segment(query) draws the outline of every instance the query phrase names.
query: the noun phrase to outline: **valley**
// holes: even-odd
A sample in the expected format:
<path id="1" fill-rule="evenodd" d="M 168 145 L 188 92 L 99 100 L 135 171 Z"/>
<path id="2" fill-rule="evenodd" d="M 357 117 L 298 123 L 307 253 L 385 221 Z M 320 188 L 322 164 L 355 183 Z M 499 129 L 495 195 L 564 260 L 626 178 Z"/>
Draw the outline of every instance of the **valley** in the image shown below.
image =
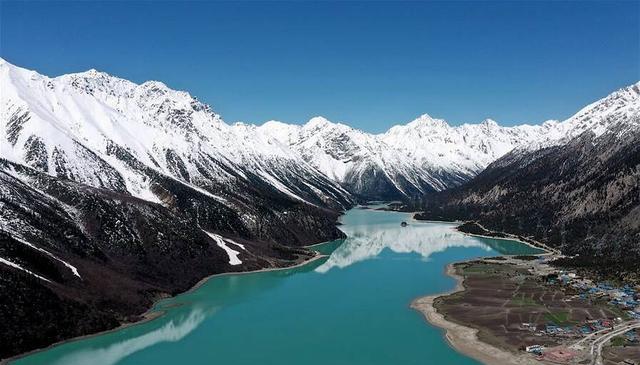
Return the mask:
<path id="1" fill-rule="evenodd" d="M 90 364 L 98 365 L 115 364 L 124 365 L 145 363 L 172 364 L 186 358 L 193 364 L 207 364 L 213 361 L 237 364 L 253 364 L 257 361 L 263 364 L 387 364 L 391 363 L 418 364 L 428 361 L 471 365 L 479 364 L 451 348 L 437 328 L 426 325 L 420 314 L 408 307 L 417 296 L 439 293 L 453 286 L 453 281 L 442 273 L 442 268 L 451 262 L 483 256 L 518 254 L 535 254 L 541 251 L 514 241 L 470 237 L 455 231 L 455 225 L 446 223 L 424 223 L 411 220 L 410 214 L 356 208 L 346 212 L 339 220 L 347 238 L 310 247 L 323 255 L 299 267 L 248 273 L 219 275 L 209 278 L 194 290 L 157 302 L 149 313 L 159 315 L 153 320 L 95 336 L 69 341 L 9 362 L 16 365 L 40 364 L 63 365 Z M 401 221 L 409 221 L 406 227 L 401 226 Z"/>
<path id="2" fill-rule="evenodd" d="M 470 233 L 486 234 L 484 246 L 501 252 L 506 238 L 523 240 L 564 255 L 559 263 L 601 277 L 637 277 L 637 263 L 640 258 L 640 194 L 640 83 L 632 84 L 590 104 L 566 120 L 504 127 L 492 120 L 454 126 L 426 114 L 376 135 L 316 116 L 302 125 L 270 121 L 260 125 L 226 122 L 211 107 L 184 91 L 177 91 L 159 81 L 133 82 L 95 70 L 50 77 L 0 60 L 0 287 L 3 293 L 0 309 L 3 342 L 0 357 L 6 358 L 74 338 L 138 322 L 157 301 L 181 294 L 211 275 L 280 269 L 320 260 L 314 245 L 346 238 L 350 243 L 337 249 L 315 270 L 324 274 L 391 252 L 416 253 L 425 258 L 449 247 L 449 240 L 460 236 L 449 226 L 433 239 L 423 240 L 413 234 L 421 223 L 405 214 L 377 211 L 387 209 L 415 212 L 418 220 L 463 222 Z M 359 210 L 369 219 L 362 230 L 351 231 L 340 222 L 356 214 Z M 351 209 L 369 200 L 396 201 L 390 208 Z M 376 227 L 377 217 L 403 217 L 403 230 L 392 229 L 383 218 Z M 209 314 L 196 313 L 184 318 L 188 328 Z M 477 241 L 464 241 L 463 247 L 476 247 Z"/>

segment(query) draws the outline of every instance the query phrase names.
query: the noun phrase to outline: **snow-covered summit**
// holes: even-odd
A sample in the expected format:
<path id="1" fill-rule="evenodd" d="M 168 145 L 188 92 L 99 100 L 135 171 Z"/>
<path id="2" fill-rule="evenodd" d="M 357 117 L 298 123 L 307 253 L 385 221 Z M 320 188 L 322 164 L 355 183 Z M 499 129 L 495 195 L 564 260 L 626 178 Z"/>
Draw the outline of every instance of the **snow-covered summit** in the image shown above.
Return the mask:
<path id="1" fill-rule="evenodd" d="M 450 128 L 449 124 L 443 119 L 434 118 L 427 114 L 423 114 L 417 118 L 407 124 L 406 126 L 420 130 L 443 129 Z M 396 127 L 401 127 L 400 125 Z"/>
<path id="2" fill-rule="evenodd" d="M 208 190 L 210 194 L 219 195 L 214 186 L 233 185 L 240 179 L 249 184 L 257 179 L 289 198 L 313 203 L 337 201 L 348 196 L 347 192 L 310 166 L 286 145 L 262 133 L 254 125 L 228 125 L 210 107 L 183 91 L 172 90 L 161 82 L 151 81 L 138 84 L 94 70 L 52 78 L 12 65 L 5 61 L 0 66 L 0 131 L 0 149 L 3 158 L 38 169 L 49 174 L 120 192 L 126 192 L 143 199 L 161 202 L 153 188 L 152 173 L 169 176 L 195 188 Z"/>
<path id="3" fill-rule="evenodd" d="M 242 179 L 249 182 L 256 177 L 281 193 L 293 199 L 317 202 L 334 200 L 352 193 L 373 198 L 397 198 L 419 195 L 430 190 L 441 190 L 461 183 L 476 175 L 492 162 L 515 148 L 532 149 L 562 143 L 586 131 L 600 135 L 615 123 L 626 123 L 632 128 L 637 126 L 640 109 L 640 83 L 633 84 L 587 106 L 565 121 L 547 121 L 540 125 L 500 126 L 495 120 L 487 119 L 477 124 L 450 125 L 444 120 L 424 114 L 404 125 L 397 125 L 380 134 L 372 134 L 317 116 L 300 126 L 271 120 L 260 126 L 237 123 L 230 126 L 206 104 L 184 91 L 177 91 L 158 81 L 149 81 L 139 84 L 95 70 L 51 78 L 0 60 L 0 151 L 5 159 L 31 166 L 47 173 L 118 191 L 124 191 L 141 198 L 156 201 L 147 172 L 140 173 L 141 166 L 199 188 L 212 189 L 211 181 L 224 185 Z"/>
<path id="4" fill-rule="evenodd" d="M 418 194 L 431 190 L 439 190 L 459 184 L 480 172 L 489 164 L 515 148 L 529 150 L 562 143 L 588 130 L 599 136 L 613 124 L 626 123 L 633 127 L 637 125 L 640 112 L 640 83 L 636 83 L 587 106 L 566 121 L 549 120 L 540 125 L 501 126 L 493 119 L 486 119 L 477 124 L 467 124 L 452 126 L 444 120 L 424 114 L 404 125 L 393 126 L 385 133 L 371 134 L 337 123 L 333 123 L 323 118 L 314 118 L 302 126 L 295 126 L 273 121 L 263 124 L 261 130 L 297 150 L 305 160 L 328 176 L 357 193 L 373 197 L 375 191 L 388 192 L 387 199 Z"/>

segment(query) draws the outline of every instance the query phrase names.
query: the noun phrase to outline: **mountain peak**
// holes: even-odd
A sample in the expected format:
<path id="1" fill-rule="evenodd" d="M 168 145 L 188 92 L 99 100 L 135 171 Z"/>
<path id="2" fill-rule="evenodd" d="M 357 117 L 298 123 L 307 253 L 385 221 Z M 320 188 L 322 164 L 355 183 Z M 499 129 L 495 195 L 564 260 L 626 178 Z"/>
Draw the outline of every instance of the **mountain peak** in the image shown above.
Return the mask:
<path id="1" fill-rule="evenodd" d="M 412 121 L 407 126 L 418 127 L 442 128 L 450 127 L 446 121 L 442 119 L 434 118 L 427 114 L 423 114 Z"/>
<path id="2" fill-rule="evenodd" d="M 331 122 L 327 119 L 321 116 L 317 116 L 312 118 L 305 124 L 306 127 L 313 128 L 321 128 L 334 123 Z"/>
<path id="3" fill-rule="evenodd" d="M 494 128 L 499 126 L 497 122 L 495 120 L 488 118 L 486 119 L 484 119 L 481 123 L 481 125 L 486 126 L 484 127 Z"/>
<path id="4" fill-rule="evenodd" d="M 77 78 L 98 79 L 113 78 L 117 78 L 105 72 L 97 70 L 98 69 L 92 68 L 91 69 L 81 72 L 69 74 L 69 76 L 73 76 Z"/>
<path id="5" fill-rule="evenodd" d="M 84 72 L 52 78 L 0 61 L 0 81 L 3 88 L 0 109 L 4 111 L 5 105 L 29 106 L 30 126 L 36 132 L 44 129 L 35 122 L 45 122 L 53 126 L 40 136 L 44 142 L 51 142 L 48 150 L 74 145 L 67 142 L 68 136 L 58 130 L 70 131 L 79 140 L 97 146 L 115 143 L 132 152 L 136 157 L 168 171 L 179 162 L 162 151 L 169 150 L 181 153 L 185 161 L 193 159 L 192 148 L 204 148 L 210 156 L 220 154 L 233 163 L 243 164 L 248 161 L 262 164 L 262 157 L 278 156 L 305 162 L 331 179 L 354 187 L 356 193 L 373 194 L 381 185 L 397 196 L 442 189 L 459 183 L 476 174 L 497 158 L 517 147 L 558 144 L 588 130 L 600 135 L 610 128 L 613 121 L 632 123 L 640 112 L 640 82 L 617 91 L 585 108 L 582 112 L 563 122 L 546 122 L 542 125 L 503 127 L 490 118 L 479 123 L 451 126 L 444 120 L 423 114 L 407 124 L 394 126 L 384 133 L 372 134 L 316 115 L 303 125 L 293 125 L 270 120 L 259 127 L 242 123 L 226 125 L 219 115 L 185 91 L 177 91 L 158 81 L 149 81 L 139 84 L 93 69 Z M 137 187 L 131 192 L 145 198 L 150 193 L 148 187 L 132 177 L 131 183 Z M 13 143 L 17 156 L 23 156 L 28 133 L 21 143 Z M 290 149 L 268 142 L 269 138 L 277 140 Z M 71 163 L 70 168 L 83 172 L 83 167 Z M 65 99 L 58 99 L 61 93 L 67 93 Z M 77 153 L 70 149 L 66 153 L 70 156 Z M 29 87 L 32 83 L 43 87 Z M 637 127 L 637 122 L 626 129 Z M 96 154 L 107 152 L 97 149 Z M 66 102 L 69 106 L 59 107 Z"/>
<path id="6" fill-rule="evenodd" d="M 164 83 L 160 81 L 152 80 L 148 80 L 150 81 L 146 81 L 140 85 L 141 87 L 150 88 L 165 89 L 169 89 L 169 87 Z"/>
<path id="7" fill-rule="evenodd" d="M 479 124 L 485 125 L 496 126 L 499 124 L 496 121 L 490 118 L 488 118 L 484 120 Z"/>
<path id="8" fill-rule="evenodd" d="M 275 120 L 269 120 L 265 122 L 260 126 L 267 127 L 288 127 L 293 125 L 281 121 Z"/>

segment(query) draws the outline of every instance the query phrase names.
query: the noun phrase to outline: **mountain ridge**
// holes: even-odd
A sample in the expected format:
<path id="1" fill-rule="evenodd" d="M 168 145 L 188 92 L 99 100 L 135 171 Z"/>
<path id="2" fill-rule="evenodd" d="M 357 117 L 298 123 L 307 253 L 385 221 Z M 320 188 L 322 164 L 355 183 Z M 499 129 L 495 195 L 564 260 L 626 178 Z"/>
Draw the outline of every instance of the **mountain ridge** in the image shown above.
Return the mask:
<path id="1" fill-rule="evenodd" d="M 637 263 L 640 258 L 640 199 L 640 115 L 635 115 L 632 120 L 615 122 L 602 134 L 586 131 L 565 143 L 536 150 L 514 150 L 491 164 L 481 173 L 468 182 L 458 187 L 426 196 L 415 207 L 423 211 L 416 218 L 425 219 L 476 221 L 491 231 L 510 233 L 530 238 L 558 248 L 566 255 L 575 256 L 565 262 L 572 265 L 587 266 L 598 271 L 637 271 Z"/>
<path id="2" fill-rule="evenodd" d="M 406 124 L 393 126 L 383 133 L 373 134 L 317 116 L 302 125 L 271 121 L 258 125 L 240 123 L 228 124 L 208 106 L 186 92 L 173 90 L 160 81 L 148 81 L 138 84 L 93 69 L 51 78 L 12 65 L 2 60 L 1 69 L 19 69 L 31 79 L 42 79 L 45 85 L 56 93 L 58 87 L 63 94 L 69 90 L 94 96 L 107 110 L 95 118 L 114 118 L 120 123 L 113 123 L 83 134 L 69 126 L 54 126 L 67 134 L 74 134 L 73 142 L 90 143 L 89 150 L 100 150 L 101 157 L 107 153 L 105 144 L 111 142 L 125 146 L 135 157 L 146 165 L 183 180 L 189 180 L 195 171 L 197 181 L 199 167 L 210 162 L 210 157 L 225 168 L 211 169 L 220 181 L 243 174 L 242 167 L 249 166 L 260 173 L 262 179 L 284 194 L 314 204 L 321 200 L 336 200 L 336 195 L 347 196 L 351 194 L 360 199 L 408 199 L 425 193 L 457 186 L 476 175 L 492 162 L 517 147 L 534 149 L 565 142 L 586 130 L 603 133 L 612 120 L 637 112 L 640 98 L 640 82 L 630 85 L 586 106 L 571 117 L 561 122 L 551 120 L 538 125 L 501 126 L 490 118 L 479 123 L 451 126 L 444 120 L 423 114 Z M 27 142 L 32 166 L 45 163 L 36 159 L 42 155 L 42 139 L 18 142 L 20 134 L 15 127 L 11 136 L 13 148 L 3 147 L 3 155 L 13 161 L 21 163 L 21 157 L 13 154 L 16 144 L 24 146 Z M 322 185 L 332 185 L 332 195 L 306 197 L 314 192 L 291 191 L 290 185 L 305 185 L 309 182 L 299 175 L 317 175 L 311 180 L 323 180 Z M 129 192 L 149 200 L 155 199 L 140 177 L 112 167 L 122 176 Z M 29 114 L 13 104 L 5 109 L 15 114 L 1 117 L 15 119 L 14 125 L 27 124 L 33 113 L 52 114 L 37 107 Z M 273 171 L 273 164 L 294 165 L 302 169 L 293 183 L 285 181 L 291 179 Z M 119 112 L 142 119 L 142 123 L 128 123 L 127 118 L 113 117 Z M 106 134 L 111 140 L 96 146 L 96 133 Z M 150 134 L 157 143 L 139 137 Z M 205 156 L 193 156 L 193 150 L 204 152 Z M 65 118 L 72 119 L 78 115 L 68 113 Z M 14 100 L 22 95 L 10 95 Z M 50 110 L 56 106 L 44 105 Z M 77 172 L 79 166 L 70 166 Z M 76 121 L 80 126 L 88 123 Z"/>
<path id="3" fill-rule="evenodd" d="M 187 290 L 207 275 L 290 266 L 314 257 L 313 251 L 300 247 L 345 237 L 336 226 L 340 212 L 354 205 L 351 195 L 276 141 L 257 135 L 253 126 L 230 127 L 208 107 L 186 93 L 169 90 L 163 83 L 150 82 L 139 85 L 94 71 L 51 78 L 1 62 L 0 67 L 0 270 L 0 289 L 9 300 L 0 302 L 3 339 L 0 358 L 49 345 L 53 342 L 112 328 L 123 322 L 135 321 L 155 300 Z"/>
<path id="4" fill-rule="evenodd" d="M 592 130 L 597 134 L 602 134 L 616 120 L 629 120 L 640 111 L 640 82 L 636 82 L 586 106 L 571 117 L 561 122 L 550 120 L 538 125 L 523 125 L 504 127 L 489 118 L 477 124 L 450 125 L 444 120 L 424 114 L 404 125 L 395 125 L 384 133 L 372 134 L 353 128 L 341 123 L 333 123 L 321 117 L 312 118 L 308 124 L 293 125 L 270 120 L 259 127 L 266 133 L 297 150 L 306 161 L 332 179 L 339 182 L 354 194 L 370 199 L 405 199 L 457 186 L 472 178 L 494 161 L 514 149 L 524 148 L 532 150 L 564 143 L 585 131 Z M 317 130 L 318 123 L 322 123 L 322 131 Z"/>

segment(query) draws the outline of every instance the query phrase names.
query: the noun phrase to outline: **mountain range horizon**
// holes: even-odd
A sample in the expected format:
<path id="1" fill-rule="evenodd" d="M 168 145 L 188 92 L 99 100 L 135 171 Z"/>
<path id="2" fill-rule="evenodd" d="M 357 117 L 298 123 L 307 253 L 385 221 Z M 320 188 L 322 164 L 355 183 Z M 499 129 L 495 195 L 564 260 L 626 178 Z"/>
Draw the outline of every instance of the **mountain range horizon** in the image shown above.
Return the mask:
<path id="1" fill-rule="evenodd" d="M 203 172 L 196 162 L 203 146 L 209 145 L 206 156 L 218 155 L 223 161 L 234 160 L 234 170 L 247 168 L 247 160 L 263 163 L 265 158 L 289 159 L 305 170 L 308 166 L 357 196 L 368 199 L 400 199 L 457 186 L 476 175 L 491 163 L 515 148 L 533 149 L 560 144 L 586 131 L 599 135 L 609 129 L 613 115 L 616 123 L 622 118 L 626 123 L 636 110 L 636 104 L 640 98 L 640 81 L 585 106 L 566 121 L 547 121 L 538 125 L 501 126 L 489 118 L 480 123 L 451 126 L 446 121 L 424 114 L 408 123 L 394 126 L 383 133 L 373 134 L 316 116 L 302 125 L 271 121 L 259 125 L 240 123 L 227 124 L 212 108 L 187 92 L 174 90 L 158 80 L 138 84 L 94 69 L 51 78 L 0 60 L 5 117 L 9 119 L 11 145 L 4 147 L 5 158 L 21 163 L 40 156 L 28 163 L 40 166 L 50 173 L 57 169 L 71 175 L 86 175 L 86 166 L 81 163 L 89 154 L 102 157 L 88 165 L 107 165 L 115 143 L 146 165 L 189 181 Z M 127 191 L 138 197 L 155 201 L 149 182 L 139 176 L 134 177 L 116 163 L 111 179 L 86 177 L 80 181 L 101 187 L 115 176 L 124 178 Z M 283 177 L 271 177 L 266 180 L 277 189 L 300 200 L 307 200 L 290 190 Z M 72 144 L 85 148 L 81 158 L 69 158 L 79 153 Z M 30 138 L 25 130 L 30 124 L 34 134 Z M 304 177 L 313 174 L 309 171 L 299 176 Z M 119 184 L 115 180 L 105 186 Z"/>
<path id="2" fill-rule="evenodd" d="M 2 305 L 0 316 L 10 319 L 6 343 L 13 344 L 1 350 L 0 357 L 12 356 L 70 338 L 110 329 L 135 320 L 159 298 L 184 292 L 208 275 L 287 267 L 317 258 L 319 254 L 307 246 L 346 238 L 338 221 L 347 209 L 373 201 L 401 201 L 385 209 L 421 212 L 412 217 L 417 220 L 465 221 L 470 233 L 505 237 L 506 232 L 529 242 L 538 242 L 600 268 L 637 268 L 640 232 L 638 166 L 640 127 L 640 82 L 621 88 L 587 105 L 565 120 L 505 127 L 492 120 L 456 126 L 424 114 L 410 122 L 392 127 L 376 135 L 316 116 L 303 125 L 270 121 L 260 125 L 228 124 L 211 107 L 184 91 L 173 90 L 158 80 L 139 84 L 94 70 L 51 78 L 0 60 L 0 265 L 3 293 L 9 298 L 22 298 Z M 33 321 L 32 313 L 38 313 L 40 320 Z M 53 335 L 42 327 L 55 328 Z"/>
<path id="3" fill-rule="evenodd" d="M 548 122 L 557 122 L 562 120 L 561 117 L 537 121 L 528 121 L 524 122 L 514 121 L 500 121 L 490 116 L 485 117 L 478 121 L 451 121 L 446 118 L 438 116 L 434 116 L 428 111 L 416 111 L 415 118 L 405 122 L 389 122 L 387 127 L 384 131 L 378 132 L 369 131 L 364 128 L 351 126 L 350 122 L 346 120 L 333 120 L 321 113 L 317 113 L 306 120 L 288 121 L 277 119 L 266 119 L 261 122 L 253 122 L 241 120 L 235 120 L 226 123 L 231 124 L 238 124 L 249 125 L 259 127 L 272 122 L 294 125 L 304 125 L 312 122 L 315 120 L 325 120 L 332 123 L 345 125 L 358 130 L 374 135 L 383 134 L 395 126 L 400 125 L 405 125 L 422 120 L 429 119 L 444 123 L 452 127 L 458 127 L 464 125 L 470 125 L 488 123 L 494 123 L 500 126 L 512 127 L 523 126 L 531 126 L 542 125 Z M 68 75 L 84 75 L 99 74 L 123 80 L 131 81 L 116 75 L 95 68 L 91 68 L 87 70 L 63 74 L 55 76 L 47 76 L 51 78 L 56 78 Z M 151 83 L 158 83 L 163 85 L 168 88 L 172 88 L 163 81 L 150 79 L 143 82 L 133 84 L 140 85 Z M 639 84 L 640 80 L 621 86 L 619 89 Z M 6 63 L 11 65 L 15 65 L 4 58 L 0 56 L 0 63 Z M 586 106 L 598 100 L 585 100 L 583 104 Z M 186 90 L 173 89 L 177 91 L 190 92 Z M 192 95 L 193 99 L 198 99 L 197 95 Z M 214 105 L 215 103 L 206 102 L 209 105 Z"/>
<path id="4" fill-rule="evenodd" d="M 0 365 L 174 365 L 271 365 L 382 365 L 434 363 L 465 365 L 640 364 L 640 0 L 406 1 L 146 1 L 0 1 Z"/>

